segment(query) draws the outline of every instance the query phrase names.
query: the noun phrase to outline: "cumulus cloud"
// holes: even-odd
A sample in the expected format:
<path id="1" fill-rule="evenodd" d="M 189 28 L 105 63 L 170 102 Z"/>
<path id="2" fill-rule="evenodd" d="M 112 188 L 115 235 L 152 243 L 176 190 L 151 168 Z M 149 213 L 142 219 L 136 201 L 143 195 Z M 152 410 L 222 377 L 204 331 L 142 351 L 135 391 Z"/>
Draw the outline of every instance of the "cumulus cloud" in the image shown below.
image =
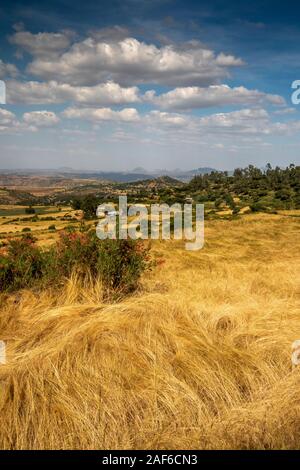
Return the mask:
<path id="1" fill-rule="evenodd" d="M 23 50 L 32 55 L 38 57 L 42 57 L 46 56 L 53 59 L 60 53 L 66 50 L 70 45 L 73 34 L 71 31 L 67 31 L 55 33 L 48 33 L 46 32 L 34 34 L 28 31 L 19 30 L 14 34 L 9 37 L 10 43 L 17 46 L 19 50 Z"/>
<path id="2" fill-rule="evenodd" d="M 144 116 L 144 122 L 155 128 L 160 132 L 165 128 L 166 132 L 169 132 L 169 128 L 175 128 L 175 132 L 183 132 L 187 134 L 203 134 L 207 135 L 222 134 L 243 134 L 260 133 L 265 132 L 270 129 L 271 124 L 268 112 L 263 109 L 243 109 L 238 111 L 212 114 L 204 117 L 193 116 L 186 114 L 171 113 L 167 112 L 153 111 Z"/>
<path id="3" fill-rule="evenodd" d="M 191 123 L 191 119 L 187 116 L 181 115 L 181 114 L 162 112 L 156 110 L 152 110 L 149 114 L 145 116 L 145 123 L 149 125 L 154 125 L 159 127 L 161 126 L 178 128 L 187 126 Z"/>
<path id="4" fill-rule="evenodd" d="M 263 109 L 244 109 L 226 113 L 219 113 L 203 117 L 198 120 L 198 127 L 212 133 L 220 132 L 218 133 L 244 133 L 248 134 L 257 133 L 269 133 L 271 123 L 268 112 Z"/>
<path id="5" fill-rule="evenodd" d="M 15 118 L 15 114 L 5 109 L 1 108 L 0 109 L 0 126 L 5 126 L 10 125 L 14 122 Z"/>
<path id="6" fill-rule="evenodd" d="M 22 82 L 12 79 L 7 82 L 7 102 L 11 104 L 55 104 L 72 102 L 76 104 L 102 106 L 120 105 L 144 101 L 169 110 L 185 110 L 227 105 L 260 105 L 264 103 L 279 106 L 285 105 L 285 100 L 280 96 L 261 92 L 257 90 L 249 90 L 243 86 L 231 88 L 227 85 L 214 85 L 206 88 L 196 87 L 179 87 L 158 96 L 153 90 L 148 90 L 142 98 L 137 86 L 123 87 L 116 83 L 112 82 L 101 83 L 93 86 L 76 86 L 65 83 L 60 83 L 54 80 L 49 82 L 27 81 Z M 284 114 L 284 109 L 277 112 Z"/>
<path id="7" fill-rule="evenodd" d="M 25 113 L 23 114 L 22 119 L 18 119 L 15 114 L 5 109 L 0 108 L 0 132 L 5 133 L 14 134 L 28 131 L 32 132 L 36 132 L 40 128 L 48 128 L 57 125 L 60 120 L 56 114 L 52 112 L 46 111 L 37 111 Z"/>
<path id="8" fill-rule="evenodd" d="M 263 109 L 259 108 L 257 109 L 244 109 L 237 111 L 226 113 L 220 113 L 204 117 L 198 121 L 199 129 L 201 129 L 212 134 L 221 133 L 219 134 L 254 135 L 291 135 L 300 131 L 300 121 L 295 120 L 287 122 L 274 122 L 272 121 L 269 113 Z"/>
<path id="9" fill-rule="evenodd" d="M 273 122 L 268 112 L 261 108 L 253 108 L 224 113 L 218 113 L 202 117 L 172 113 L 153 111 L 149 113 L 141 119 L 141 123 L 147 124 L 149 131 L 153 134 L 165 134 L 166 138 L 181 141 L 187 138 L 197 140 L 209 137 L 213 140 L 227 138 L 251 138 L 252 144 L 254 139 L 271 135 L 292 135 L 298 133 L 300 129 L 300 121 L 295 120 L 288 122 Z M 216 144 L 220 144 L 219 140 L 217 140 Z"/>
<path id="10" fill-rule="evenodd" d="M 43 82 L 34 81 L 20 82 L 15 80 L 7 81 L 7 102 L 13 104 L 17 103 L 34 104 L 55 104 L 68 102 L 72 102 L 85 105 L 99 105 L 104 106 L 108 105 L 134 103 L 140 101 L 139 92 L 138 87 L 132 87 L 122 88 L 119 84 L 112 82 L 104 83 L 89 87 L 85 86 L 75 86 L 65 83 L 58 83 L 57 81 Z"/>
<path id="11" fill-rule="evenodd" d="M 69 119 L 80 119 L 87 120 L 92 122 L 105 121 L 116 121 L 131 122 L 135 122 L 139 121 L 140 117 L 136 109 L 134 108 L 125 108 L 119 111 L 115 111 L 109 108 L 74 108 L 70 107 L 63 112 L 63 116 Z"/>
<path id="12" fill-rule="evenodd" d="M 13 64 L 5 63 L 0 59 L 0 79 L 2 79 L 8 77 L 14 77 L 18 75 L 18 71 L 17 67 Z"/>
<path id="13" fill-rule="evenodd" d="M 217 113 L 202 117 L 176 113 L 153 110 L 144 115 L 140 115 L 135 108 L 126 108 L 119 111 L 115 111 L 110 108 L 91 108 L 69 107 L 62 114 L 65 118 L 85 120 L 94 123 L 102 121 L 122 122 L 126 123 L 139 124 L 139 128 L 131 127 L 135 132 L 136 138 L 139 138 L 139 133 L 145 130 L 155 135 L 155 133 L 164 134 L 169 138 L 174 135 L 180 139 L 187 136 L 195 138 L 202 136 L 208 136 L 216 138 L 230 136 L 255 138 L 259 136 L 276 135 L 280 134 L 285 135 L 292 134 L 300 130 L 300 121 L 280 122 L 273 122 L 269 114 L 265 109 L 259 108 L 255 108 L 243 109 L 236 111 L 224 113 Z"/>
<path id="14" fill-rule="evenodd" d="M 14 65 L 0 62 L 0 76 L 12 76 L 7 82 L 7 102 L 14 104 L 56 104 L 69 103 L 59 117 L 72 120 L 85 121 L 95 124 L 106 121 L 111 122 L 112 131 L 126 123 L 126 135 L 122 129 L 119 135 L 126 141 L 128 134 L 137 140 L 144 131 L 154 139 L 155 134 L 164 139 L 179 139 L 183 142 L 196 142 L 208 136 L 217 149 L 222 149 L 223 143 L 219 141 L 228 136 L 234 138 L 253 138 L 279 134 L 297 133 L 300 129 L 300 121 L 276 122 L 262 106 L 271 104 L 279 108 L 275 113 L 292 113 L 281 96 L 248 89 L 244 86 L 232 87 L 219 83 L 223 78 L 229 76 L 230 68 L 243 65 L 242 60 L 224 52 L 218 54 L 197 41 L 192 41 L 179 45 L 174 44 L 154 45 L 129 37 L 127 29 L 116 27 L 90 31 L 88 38 L 76 42 L 73 33 L 67 31 L 33 34 L 20 28 L 9 38 L 12 44 L 32 55 L 26 71 L 39 78 L 22 82 L 16 79 L 18 71 Z M 8 110 L 0 110 L 0 131 L 34 131 L 55 126 L 61 121 L 54 112 L 44 110 L 28 112 L 19 119 Z M 182 112 L 187 110 L 222 106 L 226 105 L 248 107 L 237 111 L 213 114 L 201 117 Z M 175 88 L 159 95 L 154 90 L 147 91 L 142 97 L 137 84 L 167 85 Z M 129 105 L 133 103 L 148 103 L 152 104 L 154 109 L 144 114 Z M 112 109 L 116 105 L 129 106 L 122 109 Z"/>
<path id="15" fill-rule="evenodd" d="M 300 131 L 300 121 L 295 120 L 287 122 L 272 122 L 270 115 L 265 109 L 259 108 L 253 108 L 251 109 L 243 109 L 236 111 L 225 113 L 219 113 L 199 118 L 190 118 L 192 124 L 189 128 L 193 128 L 196 132 L 201 132 L 205 134 L 209 134 L 215 137 L 219 135 L 228 136 L 232 135 L 239 136 L 253 136 L 284 135 L 291 135 Z"/>
<path id="16" fill-rule="evenodd" d="M 267 103 L 280 106 L 285 104 L 285 100 L 281 96 L 264 93 L 257 90 L 250 90 L 242 86 L 238 87 L 232 88 L 227 85 L 213 85 L 206 88 L 196 87 L 179 87 L 158 96 L 151 90 L 145 94 L 145 99 L 163 108 L 170 109 L 184 109 L 203 108 L 226 105 L 258 105 L 263 103 Z"/>
<path id="17" fill-rule="evenodd" d="M 111 41 L 112 40 L 120 40 L 124 39 L 129 36 L 129 31 L 127 28 L 116 25 L 111 27 L 106 27 L 98 29 L 94 29 L 90 31 L 90 36 L 99 41 L 107 40 Z"/>
<path id="18" fill-rule="evenodd" d="M 161 47 L 143 42 L 131 37 L 121 39 L 111 36 L 107 38 L 95 34 L 80 42 L 76 42 L 64 52 L 56 53 L 65 47 L 65 37 L 58 33 L 59 37 L 54 41 L 53 50 L 43 35 L 48 33 L 40 33 L 41 36 L 22 31 L 15 34 L 11 40 L 19 44 L 24 40 L 28 51 L 34 56 L 33 60 L 28 66 L 28 72 L 43 79 L 54 79 L 58 81 L 75 85 L 94 85 L 103 81 L 112 80 L 121 84 L 156 83 L 170 85 L 193 84 L 201 85 L 213 83 L 229 75 L 229 69 L 243 64 L 242 60 L 233 56 L 222 53 L 218 54 L 196 41 L 191 41 L 180 46 L 173 45 L 165 45 Z"/>
<path id="19" fill-rule="evenodd" d="M 279 109 L 273 112 L 273 114 L 278 115 L 287 115 L 296 113 L 296 109 L 294 108 L 289 107 L 285 107 L 281 109 Z"/>
<path id="20" fill-rule="evenodd" d="M 23 118 L 24 123 L 30 126 L 33 126 L 38 128 L 41 127 L 51 127 L 59 123 L 60 119 L 58 117 L 54 112 L 47 111 L 43 110 L 45 111 L 35 111 L 24 113 Z"/>

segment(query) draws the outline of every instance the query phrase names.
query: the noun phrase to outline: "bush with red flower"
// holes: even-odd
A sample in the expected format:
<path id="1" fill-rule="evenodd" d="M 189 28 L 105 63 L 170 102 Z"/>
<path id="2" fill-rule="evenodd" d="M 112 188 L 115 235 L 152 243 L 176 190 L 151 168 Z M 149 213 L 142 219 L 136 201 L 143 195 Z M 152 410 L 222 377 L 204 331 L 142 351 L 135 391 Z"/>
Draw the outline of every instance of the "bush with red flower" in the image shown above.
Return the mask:
<path id="1" fill-rule="evenodd" d="M 149 249 L 142 240 L 99 240 L 93 230 L 86 232 L 62 231 L 56 245 L 47 250 L 43 250 L 36 246 L 34 238 L 28 234 L 19 239 L 11 240 L 8 245 L 6 252 L 0 255 L 0 291 L 11 291 L 34 286 L 39 287 L 61 283 L 75 271 L 83 276 L 91 275 L 96 279 L 100 278 L 108 298 L 113 293 L 126 294 L 135 290 L 138 286 L 139 280 L 143 272 L 150 267 L 151 263 L 149 253 Z"/>

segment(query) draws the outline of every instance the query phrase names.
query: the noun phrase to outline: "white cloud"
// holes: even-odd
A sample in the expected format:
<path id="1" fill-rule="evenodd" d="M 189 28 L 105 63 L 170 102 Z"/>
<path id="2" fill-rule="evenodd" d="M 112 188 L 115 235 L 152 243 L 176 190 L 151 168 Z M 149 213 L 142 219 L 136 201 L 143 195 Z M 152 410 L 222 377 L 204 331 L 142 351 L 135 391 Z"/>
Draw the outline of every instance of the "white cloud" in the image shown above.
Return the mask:
<path id="1" fill-rule="evenodd" d="M 201 150 L 210 149 L 212 153 L 218 153 L 246 151 L 276 143 L 276 136 L 299 135 L 300 121 L 291 120 L 295 108 L 288 108 L 282 96 L 249 89 L 243 86 L 233 87 L 224 84 L 233 67 L 243 66 L 242 60 L 229 54 L 215 52 L 196 40 L 179 45 L 171 42 L 166 38 L 159 46 L 129 37 L 129 31 L 119 26 L 90 31 L 86 40 L 79 40 L 72 32 L 44 33 L 33 34 L 24 30 L 21 24 L 9 41 L 16 46 L 19 55 L 25 52 L 32 56 L 23 75 L 19 74 L 15 65 L 0 61 L 0 78 L 4 76 L 7 86 L 7 103 L 12 104 L 42 105 L 40 111 L 30 111 L 19 117 L 6 109 L 0 108 L 0 133 L 21 134 L 32 132 L 41 132 L 41 136 L 33 136 L 42 142 L 47 133 L 57 136 L 57 145 L 65 145 L 65 150 L 75 153 L 89 153 L 89 142 L 95 142 L 95 156 L 99 151 L 99 142 L 109 141 L 129 143 L 136 147 L 141 144 L 171 146 L 177 153 L 177 146 L 201 145 Z M 244 110 L 200 116 L 187 112 L 193 109 L 218 108 L 222 106 L 238 106 Z M 143 94 L 138 88 L 138 84 L 149 84 L 148 89 L 161 85 L 169 86 L 162 92 L 151 90 Z M 49 104 L 65 104 L 69 107 L 59 115 L 47 110 Z M 147 104 L 147 111 L 138 112 L 136 103 Z M 274 111 L 267 113 L 266 106 Z M 68 150 L 68 143 L 75 148 Z M 83 126 L 85 120 L 91 124 Z M 267 105 L 273 105 L 278 108 L 271 108 Z"/>
<path id="2" fill-rule="evenodd" d="M 51 127 L 59 123 L 60 119 L 58 117 L 54 112 L 46 111 L 35 111 L 31 112 L 28 112 L 23 115 L 23 120 L 27 125 L 37 127 L 37 128 L 42 127 Z"/>
<path id="3" fill-rule="evenodd" d="M 30 126 L 29 126 L 25 123 L 20 122 L 17 118 L 15 114 L 5 109 L 0 108 L 0 133 L 3 134 L 14 134 L 18 133 L 23 130 L 32 130 Z"/>
<path id="4" fill-rule="evenodd" d="M 164 113 L 157 111 L 152 111 L 142 118 L 141 122 L 147 124 L 148 128 L 145 128 L 154 135 L 157 134 L 161 135 L 165 133 L 165 138 L 170 141 L 171 140 L 181 141 L 190 139 L 198 142 L 204 138 L 210 138 L 216 144 L 221 144 L 220 140 L 231 138 L 237 139 L 245 141 L 245 138 L 249 138 L 252 145 L 255 139 L 262 138 L 273 135 L 294 135 L 298 133 L 300 129 L 300 121 L 280 122 L 273 122 L 270 117 L 269 113 L 265 110 L 260 108 L 253 108 L 225 113 L 219 113 L 201 117 L 172 113 Z"/>
<path id="5" fill-rule="evenodd" d="M 285 107 L 281 109 L 279 109 L 273 112 L 273 114 L 278 115 L 287 115 L 296 113 L 296 109 L 294 108 L 289 107 Z"/>
<path id="6" fill-rule="evenodd" d="M 0 79 L 10 77 L 14 77 L 18 75 L 18 71 L 16 66 L 14 64 L 4 63 L 0 58 Z"/>
<path id="7" fill-rule="evenodd" d="M 188 126 L 192 120 L 187 116 L 181 115 L 181 114 L 162 112 L 156 110 L 152 110 L 147 116 L 146 114 L 145 120 L 146 124 L 150 125 L 154 125 L 160 127 L 160 126 L 171 127 L 179 128 Z"/>
<path id="8" fill-rule="evenodd" d="M 226 113 L 220 113 L 201 118 L 198 122 L 199 129 L 214 135 L 218 134 L 229 135 L 265 135 L 291 135 L 300 131 L 300 121 L 280 122 L 273 122 L 271 119 L 269 113 L 265 110 L 260 108 L 258 109 L 244 109 L 237 111 Z"/>
<path id="9" fill-rule="evenodd" d="M 27 47 L 35 57 L 28 67 L 29 73 L 44 79 L 53 79 L 76 85 L 94 85 L 103 81 L 112 80 L 121 84 L 158 83 L 171 85 L 188 84 L 211 84 L 229 75 L 229 68 L 242 65 L 242 60 L 231 55 L 222 54 L 217 55 L 197 41 L 192 41 L 184 44 L 180 47 L 173 45 L 166 45 L 160 48 L 153 44 L 147 44 L 130 37 L 118 40 L 112 37 L 105 39 L 94 37 L 89 37 L 83 41 L 75 43 L 66 51 L 54 57 L 51 50 L 48 52 L 43 40 L 43 47 Z M 34 35 L 28 32 L 31 44 Z"/>
<path id="10" fill-rule="evenodd" d="M 275 105 L 285 105 L 285 100 L 278 95 L 274 95 L 261 92 L 257 90 L 249 90 L 243 86 L 232 88 L 227 85 L 214 85 L 206 88 L 196 87 L 180 87 L 158 96 L 152 91 L 145 93 L 145 99 L 163 108 L 170 109 L 184 109 L 203 108 L 226 105 L 236 105 L 240 104 L 247 105 L 258 105 L 264 102 Z"/>
<path id="11" fill-rule="evenodd" d="M 281 123 L 273 123 L 270 119 L 269 113 L 262 109 L 244 109 L 238 111 L 227 113 L 219 113 L 204 117 L 198 117 L 174 113 L 161 112 L 156 110 L 152 111 L 141 118 L 140 123 L 148 126 L 148 129 L 151 133 L 154 129 L 159 133 L 165 132 L 168 137 L 173 132 L 179 135 L 186 135 L 203 136 L 208 134 L 212 136 L 219 135 L 246 135 L 263 135 L 293 132 L 298 129 L 300 122 L 298 121 L 289 124 Z"/>
<path id="12" fill-rule="evenodd" d="M 92 37 L 98 41 L 103 41 L 120 40 L 124 39 L 129 36 L 129 31 L 127 28 L 116 25 L 115 26 L 96 29 L 90 31 L 90 37 Z"/>
<path id="13" fill-rule="evenodd" d="M 115 111 L 109 108 L 68 108 L 62 113 L 65 118 L 71 119 L 80 119 L 87 120 L 92 122 L 103 121 L 114 121 L 135 122 L 139 121 L 140 117 L 136 109 L 134 108 L 125 108 L 119 111 Z"/>
<path id="14" fill-rule="evenodd" d="M 71 102 L 88 105 L 99 105 L 104 106 L 108 105 L 134 103 L 140 101 L 139 95 L 139 91 L 137 87 L 132 87 L 122 88 L 119 84 L 112 82 L 104 83 L 89 87 L 85 86 L 74 86 L 67 84 L 58 83 L 57 81 L 43 82 L 32 81 L 24 82 L 19 82 L 15 80 L 7 81 L 7 102 L 13 104 L 17 103 L 34 104 L 54 104 L 67 102 Z"/>
<path id="15" fill-rule="evenodd" d="M 241 60 L 236 58 L 232 55 L 227 55 L 222 52 L 216 57 L 216 61 L 217 65 L 224 67 L 228 67 L 236 65 L 242 65 L 242 61 Z"/>
<path id="16" fill-rule="evenodd" d="M 300 121 L 293 121 L 285 123 L 277 122 L 272 121 L 268 112 L 261 108 L 253 108 L 224 113 L 219 113 L 201 117 L 184 114 L 165 112 L 153 110 L 144 115 L 140 115 L 135 108 L 126 108 L 119 111 L 115 111 L 110 108 L 85 108 L 69 107 L 62 114 L 65 118 L 72 119 L 84 120 L 95 123 L 103 121 L 122 122 L 130 123 L 134 124 L 139 123 L 139 127 L 135 129 L 135 134 L 138 139 L 140 132 L 145 131 L 153 134 L 165 134 L 167 139 L 175 136 L 179 139 L 185 136 L 196 138 L 206 136 L 217 138 L 229 136 L 244 137 L 251 136 L 251 139 L 261 136 L 274 135 L 289 135 L 298 132 L 300 128 Z"/>
<path id="17" fill-rule="evenodd" d="M 5 126 L 10 125 L 14 122 L 15 118 L 15 115 L 11 112 L 5 109 L 1 108 L 0 109 L 0 126 Z"/>
<path id="18" fill-rule="evenodd" d="M 269 115 L 267 111 L 263 109 L 242 109 L 242 110 L 225 113 L 219 113 L 203 117 L 198 120 L 198 127 L 206 131 L 214 133 L 218 132 L 225 133 L 252 133 L 268 133 L 271 125 Z"/>
<path id="19" fill-rule="evenodd" d="M 19 47 L 19 49 L 27 52 L 36 57 L 42 57 L 46 56 L 53 59 L 60 53 L 66 50 L 70 45 L 73 34 L 71 31 L 67 31 L 56 33 L 49 33 L 45 32 L 41 33 L 33 34 L 30 32 L 21 30 L 9 37 L 10 43 Z"/>

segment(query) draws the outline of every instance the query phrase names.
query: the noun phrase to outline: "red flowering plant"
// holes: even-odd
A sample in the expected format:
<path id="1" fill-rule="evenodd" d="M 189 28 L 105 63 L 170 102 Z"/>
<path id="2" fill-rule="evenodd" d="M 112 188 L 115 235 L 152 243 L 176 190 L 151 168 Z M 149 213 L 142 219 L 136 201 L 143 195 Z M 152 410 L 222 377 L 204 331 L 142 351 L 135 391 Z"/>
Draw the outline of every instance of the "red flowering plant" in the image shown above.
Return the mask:
<path id="1" fill-rule="evenodd" d="M 108 292 L 112 291 L 116 291 L 122 294 L 132 292 L 137 288 L 140 277 L 143 272 L 151 267 L 151 263 L 149 253 L 149 247 L 143 241 L 137 240 L 122 240 L 118 239 L 112 240 L 108 239 L 100 241 L 98 248 L 98 271 L 103 282 Z"/>
<path id="2" fill-rule="evenodd" d="M 55 267 L 60 275 L 69 276 L 74 269 L 78 271 L 85 271 L 89 270 L 93 274 L 97 274 L 97 248 L 96 237 L 94 237 L 89 233 L 61 231 L 59 240 L 56 245 L 54 254 L 55 262 Z"/>

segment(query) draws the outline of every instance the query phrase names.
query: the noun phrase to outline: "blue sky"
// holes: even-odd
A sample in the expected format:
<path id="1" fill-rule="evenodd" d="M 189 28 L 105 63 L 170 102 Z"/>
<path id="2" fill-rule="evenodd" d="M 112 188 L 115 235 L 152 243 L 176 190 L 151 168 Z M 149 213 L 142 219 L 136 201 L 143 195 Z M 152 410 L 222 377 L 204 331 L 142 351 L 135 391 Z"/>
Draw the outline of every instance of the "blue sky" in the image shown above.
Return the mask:
<path id="1" fill-rule="evenodd" d="M 77 169 L 123 170 L 141 166 L 149 170 L 157 168 L 176 168 L 189 169 L 202 166 L 229 169 L 251 163 L 263 167 L 267 162 L 284 166 L 292 162 L 299 164 L 300 128 L 299 107 L 291 103 L 291 83 L 299 78 L 300 46 L 299 6 L 295 2 L 263 1 L 254 2 L 157 0 L 116 0 L 96 2 L 60 1 L 32 1 L 0 2 L 0 79 L 6 83 L 6 104 L 0 105 L 0 168 L 55 168 L 67 166 Z"/>

